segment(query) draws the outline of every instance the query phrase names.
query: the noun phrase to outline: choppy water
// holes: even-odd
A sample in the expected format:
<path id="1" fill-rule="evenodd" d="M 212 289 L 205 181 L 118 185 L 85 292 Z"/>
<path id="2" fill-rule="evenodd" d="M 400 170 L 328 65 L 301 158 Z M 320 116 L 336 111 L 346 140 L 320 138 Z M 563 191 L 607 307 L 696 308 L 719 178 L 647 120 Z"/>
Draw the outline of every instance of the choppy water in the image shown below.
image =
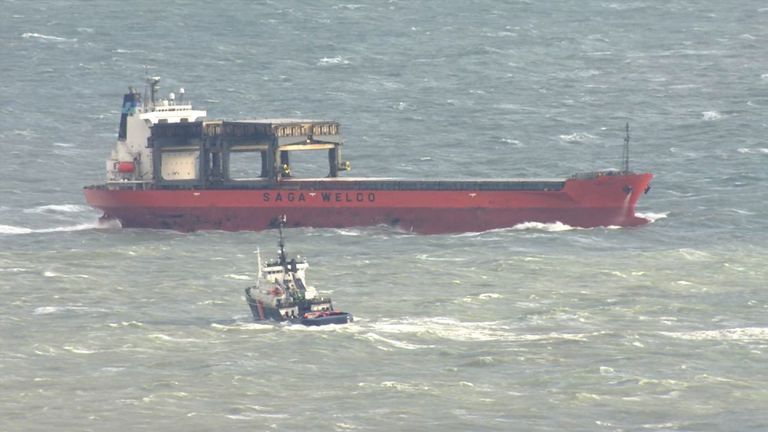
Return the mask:
<path id="1" fill-rule="evenodd" d="M 195 430 L 760 431 L 768 429 L 768 295 L 765 290 L 768 235 L 767 208 L 768 7 L 761 1 L 647 1 L 301 2 L 76 2 L 0 2 L 0 312 L 0 430 Z M 357 317 L 353 325 L 316 329 L 253 324 L 241 292 L 255 274 L 255 250 L 274 251 L 275 233 L 180 233 L 97 226 L 99 213 L 85 206 L 80 187 L 102 181 L 105 160 L 115 139 L 121 96 L 128 85 L 140 85 L 147 64 L 163 78 L 163 92 L 181 87 L 214 118 L 303 116 L 340 120 L 354 175 L 457 178 L 532 176 L 550 177 L 619 166 L 624 123 L 632 125 L 632 168 L 656 174 L 652 191 L 638 205 L 654 222 L 641 228 L 577 230 L 566 226 L 530 224 L 481 234 L 418 236 L 383 228 L 288 231 L 288 249 L 310 257 L 310 280 Z"/>

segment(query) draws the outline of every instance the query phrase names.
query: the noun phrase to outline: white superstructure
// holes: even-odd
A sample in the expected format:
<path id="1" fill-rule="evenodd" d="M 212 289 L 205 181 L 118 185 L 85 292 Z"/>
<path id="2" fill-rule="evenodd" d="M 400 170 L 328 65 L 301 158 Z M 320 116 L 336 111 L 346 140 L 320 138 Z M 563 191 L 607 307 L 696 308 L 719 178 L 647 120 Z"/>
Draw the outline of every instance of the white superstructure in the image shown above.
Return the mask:
<path id="1" fill-rule="evenodd" d="M 260 252 L 259 254 L 259 276 L 257 280 L 257 287 L 261 288 L 265 287 L 271 287 L 275 285 L 283 285 L 289 289 L 299 289 L 303 291 L 302 296 L 307 299 L 313 299 L 320 296 L 317 291 L 312 285 L 306 284 L 306 280 L 305 273 L 309 266 L 306 260 L 300 259 L 294 259 L 283 264 L 278 261 L 268 263 L 262 266 Z"/>
<path id="2" fill-rule="evenodd" d="M 120 127 L 116 144 L 106 164 L 107 182 L 131 183 L 148 183 L 153 180 L 152 149 L 147 147 L 151 126 L 160 123 L 193 122 L 207 115 L 206 110 L 194 110 L 191 104 L 184 100 L 185 92 L 183 88 L 178 91 L 178 102 L 175 95 L 172 91 L 166 99 L 156 99 L 160 77 L 147 78 L 148 96 L 146 91 L 143 99 L 132 87 L 124 97 Z M 195 178 L 199 152 L 192 151 L 175 153 L 173 161 L 169 161 L 168 168 L 163 165 L 163 176 L 170 179 L 180 179 Z"/>

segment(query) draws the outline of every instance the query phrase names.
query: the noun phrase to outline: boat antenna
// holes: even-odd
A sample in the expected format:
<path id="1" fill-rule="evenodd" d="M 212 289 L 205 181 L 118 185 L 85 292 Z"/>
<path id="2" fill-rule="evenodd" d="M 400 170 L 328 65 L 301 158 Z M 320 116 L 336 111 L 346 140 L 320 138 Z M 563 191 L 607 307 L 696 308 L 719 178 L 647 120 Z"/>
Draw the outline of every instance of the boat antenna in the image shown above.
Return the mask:
<path id="1" fill-rule="evenodd" d="M 629 144 L 630 142 L 629 125 L 627 121 L 625 129 L 626 132 L 624 140 L 624 146 L 622 160 L 623 158 L 623 174 L 629 174 Z"/>
<path id="2" fill-rule="evenodd" d="M 260 250 L 261 249 L 257 248 L 257 270 L 258 268 L 257 275 L 257 280 L 260 280 L 262 277 L 262 264 Z"/>
<path id="3" fill-rule="evenodd" d="M 280 263 L 285 269 L 287 262 L 284 247 L 283 228 L 285 224 L 287 219 L 285 213 L 279 217 L 279 257 Z"/>

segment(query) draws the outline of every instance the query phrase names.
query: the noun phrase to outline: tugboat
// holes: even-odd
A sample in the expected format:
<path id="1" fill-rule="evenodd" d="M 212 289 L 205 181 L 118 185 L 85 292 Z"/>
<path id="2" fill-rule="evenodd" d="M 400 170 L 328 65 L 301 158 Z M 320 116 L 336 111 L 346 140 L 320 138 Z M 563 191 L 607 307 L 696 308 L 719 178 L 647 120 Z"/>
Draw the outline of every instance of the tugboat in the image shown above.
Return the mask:
<path id="1" fill-rule="evenodd" d="M 278 260 L 269 262 L 263 266 L 259 253 L 258 264 L 259 271 L 256 285 L 245 288 L 246 299 L 255 320 L 259 321 L 268 320 L 279 322 L 287 322 L 309 326 L 318 326 L 330 324 L 345 324 L 353 321 L 353 314 L 334 310 L 331 298 L 320 296 L 314 287 L 306 283 L 305 273 L 309 265 L 306 260 L 293 258 L 289 261 L 286 256 L 284 244 L 283 231 L 287 217 L 283 215 L 279 221 L 279 249 Z"/>

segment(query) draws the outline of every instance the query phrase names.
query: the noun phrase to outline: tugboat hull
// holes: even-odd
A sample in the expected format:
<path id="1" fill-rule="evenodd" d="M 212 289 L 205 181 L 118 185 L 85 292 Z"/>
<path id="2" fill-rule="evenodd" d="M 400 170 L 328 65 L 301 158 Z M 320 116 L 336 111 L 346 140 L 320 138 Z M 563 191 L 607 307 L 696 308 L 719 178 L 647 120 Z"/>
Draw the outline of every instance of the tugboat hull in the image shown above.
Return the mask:
<path id="1" fill-rule="evenodd" d="M 306 316 L 298 320 L 299 323 L 306 326 L 319 326 L 333 324 L 346 324 L 352 322 L 353 318 L 352 314 L 345 312 L 338 312 L 334 311 L 323 315 L 313 316 L 306 314 Z"/>
<path id="2" fill-rule="evenodd" d="M 352 313 L 331 310 L 325 311 L 313 311 L 303 313 L 297 316 L 290 316 L 287 318 L 280 313 L 280 311 L 261 301 L 254 298 L 250 291 L 255 287 L 250 287 L 245 290 L 246 299 L 255 321 L 288 322 L 292 324 L 298 324 L 308 326 L 321 326 L 333 324 L 345 324 L 353 322 L 353 317 Z"/>

